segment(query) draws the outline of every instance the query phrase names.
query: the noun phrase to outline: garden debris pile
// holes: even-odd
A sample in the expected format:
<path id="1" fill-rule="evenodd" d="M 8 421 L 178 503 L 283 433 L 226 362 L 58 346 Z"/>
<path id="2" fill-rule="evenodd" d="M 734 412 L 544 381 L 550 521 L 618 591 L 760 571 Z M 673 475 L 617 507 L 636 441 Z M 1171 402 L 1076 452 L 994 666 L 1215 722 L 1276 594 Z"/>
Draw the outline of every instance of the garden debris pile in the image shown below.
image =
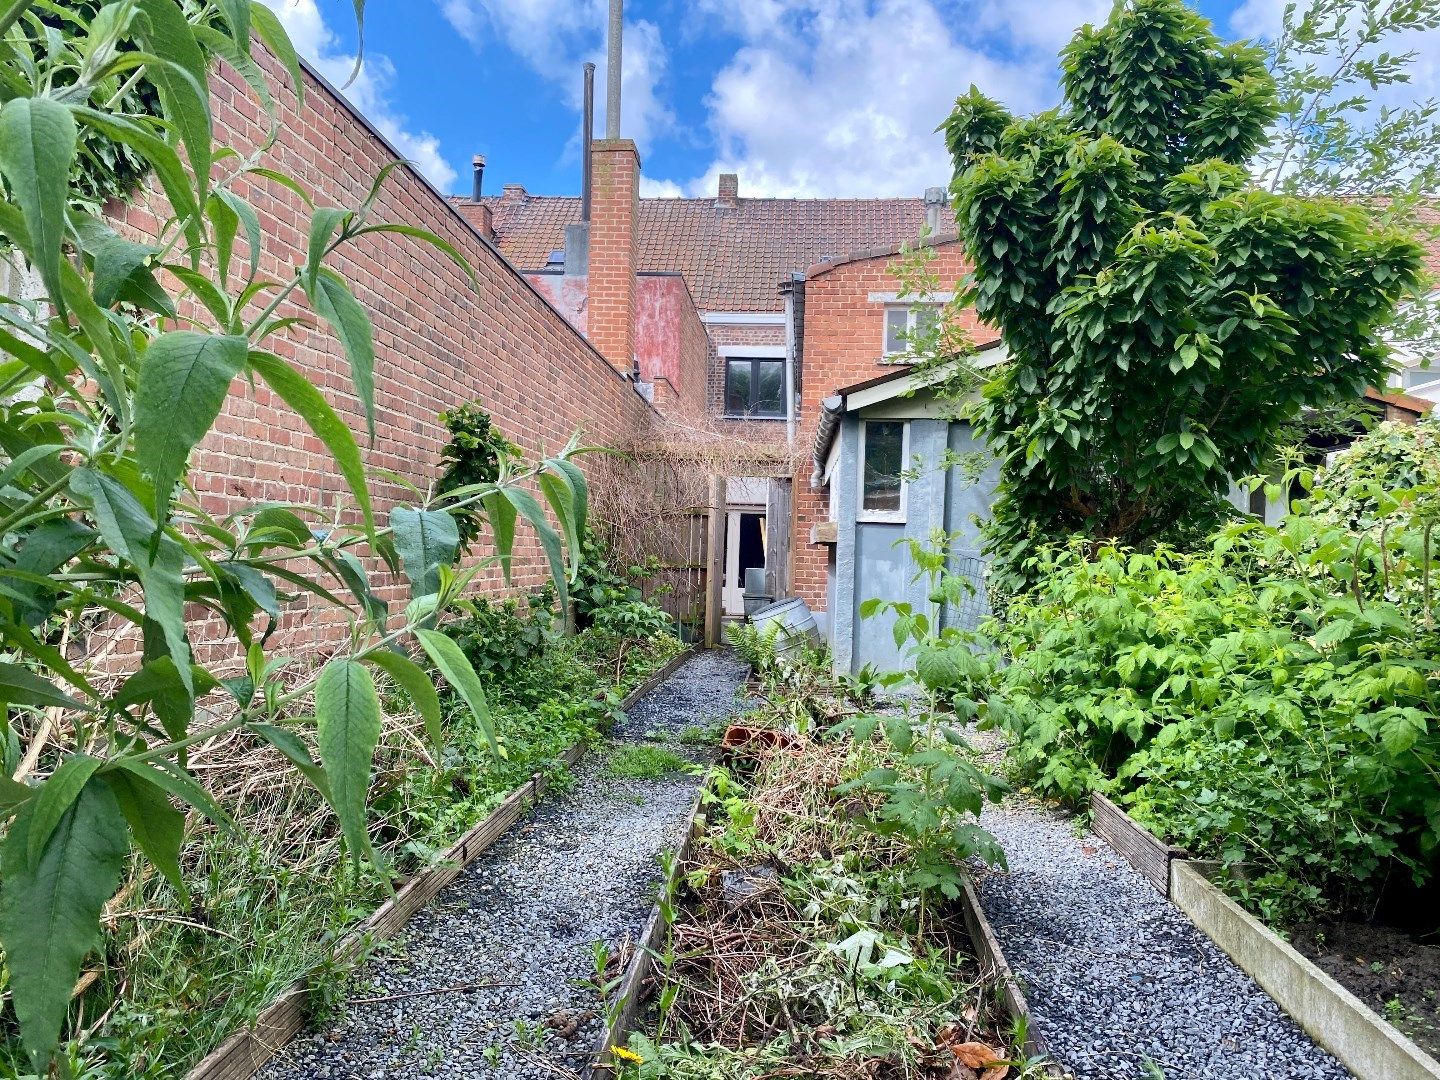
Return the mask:
<path id="1" fill-rule="evenodd" d="M 577 1075 L 586 1066 L 605 1019 L 594 982 L 612 976 L 650 911 L 659 853 L 677 844 L 699 777 L 675 770 L 648 777 L 614 771 L 614 747 L 601 747 L 583 760 L 570 793 L 547 801 L 467 870 L 381 954 L 373 957 L 352 988 L 351 1001 L 332 1023 L 298 1041 L 260 1075 L 268 1080 L 406 1076 L 512 1078 Z M 725 653 L 706 653 L 689 661 L 634 709 L 615 732 L 627 741 L 652 732 L 711 727 L 741 710 L 735 692 L 743 678 L 743 667 Z M 671 753 L 685 749 L 675 740 Z"/>
<path id="2" fill-rule="evenodd" d="M 837 795 L 835 789 L 875 761 L 870 745 L 796 738 L 784 747 L 753 746 L 749 781 L 718 773 L 705 813 L 709 826 L 685 864 L 676 920 L 660 960 L 662 984 L 649 1023 L 617 1055 L 625 1076 L 672 1078 L 780 1076 L 856 1080 L 885 1077 L 943 1080 L 996 1080 L 1023 1075 L 1009 1064 L 1009 1022 L 969 950 L 961 919 L 932 896 L 922 898 L 902 884 L 897 868 L 909 855 L 904 840 L 872 830 L 863 823 L 880 801 L 873 793 Z"/>

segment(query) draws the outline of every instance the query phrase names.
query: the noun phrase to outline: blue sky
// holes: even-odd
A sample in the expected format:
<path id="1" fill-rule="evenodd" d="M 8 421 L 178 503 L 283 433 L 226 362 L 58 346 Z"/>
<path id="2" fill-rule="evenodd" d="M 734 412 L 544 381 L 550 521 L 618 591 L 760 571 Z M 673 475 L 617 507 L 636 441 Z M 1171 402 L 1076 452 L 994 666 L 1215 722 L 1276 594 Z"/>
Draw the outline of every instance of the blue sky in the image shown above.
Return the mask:
<path id="1" fill-rule="evenodd" d="M 916 194 L 948 178 L 943 148 L 933 130 L 955 95 L 974 82 L 1018 112 L 1043 108 L 1056 102 L 1056 52 L 1078 24 L 1104 19 L 1112 0 L 627 0 L 622 133 L 638 141 L 646 195 L 709 194 L 719 172 L 739 172 L 742 195 L 852 196 Z M 368 0 L 365 70 L 346 92 L 442 190 L 468 192 L 471 155 L 487 156 L 486 191 L 515 182 L 538 194 L 577 192 L 581 63 L 598 60 L 597 126 L 603 126 L 605 0 Z M 351 0 L 266 0 L 281 13 L 301 51 L 337 82 L 348 73 L 356 44 Z M 1227 38 L 1274 27 L 1283 0 L 1208 0 L 1199 6 Z"/>

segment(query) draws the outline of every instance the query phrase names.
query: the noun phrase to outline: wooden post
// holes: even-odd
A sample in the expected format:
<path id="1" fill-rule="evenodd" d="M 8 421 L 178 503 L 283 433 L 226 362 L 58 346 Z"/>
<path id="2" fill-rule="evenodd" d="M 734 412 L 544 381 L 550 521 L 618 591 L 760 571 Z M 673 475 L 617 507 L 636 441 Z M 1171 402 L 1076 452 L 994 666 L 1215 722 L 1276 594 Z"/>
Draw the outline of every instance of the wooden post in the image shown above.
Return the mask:
<path id="1" fill-rule="evenodd" d="M 725 477 L 711 476 L 710 483 L 709 506 L 709 526 L 706 565 L 705 643 L 707 647 L 715 647 L 722 644 L 722 631 L 724 559 L 724 547 L 726 531 L 725 508 Z"/>

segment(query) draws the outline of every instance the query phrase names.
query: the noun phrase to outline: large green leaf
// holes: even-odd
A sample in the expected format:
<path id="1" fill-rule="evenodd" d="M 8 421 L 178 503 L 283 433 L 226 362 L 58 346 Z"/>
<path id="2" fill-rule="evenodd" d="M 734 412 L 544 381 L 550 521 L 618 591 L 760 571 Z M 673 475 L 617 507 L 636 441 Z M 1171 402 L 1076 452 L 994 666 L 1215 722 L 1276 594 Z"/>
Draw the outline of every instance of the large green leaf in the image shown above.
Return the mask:
<path id="1" fill-rule="evenodd" d="M 367 532 L 374 537 L 373 510 L 359 447 L 348 427 L 313 384 L 285 361 L 269 352 L 251 351 L 249 364 L 264 380 L 310 427 L 330 451 L 349 486 L 363 517 Z"/>
<path id="2" fill-rule="evenodd" d="M 15 1013 L 19 1021 L 22 1043 L 36 1071 L 44 1074 L 65 1020 L 72 990 L 85 957 L 97 944 L 102 908 L 116 890 L 130 845 L 122 812 L 110 786 L 93 778 L 79 793 L 55 827 L 35 866 L 27 858 L 30 830 L 34 817 L 34 799 L 24 804 L 0 847 L 0 943 L 7 957 Z"/>
<path id="3" fill-rule="evenodd" d="M 376 433 L 375 429 L 374 376 L 375 353 L 372 322 L 341 276 L 324 266 L 318 268 L 312 283 L 307 288 L 307 294 L 315 312 L 333 328 L 342 345 L 350 365 L 353 382 L 364 412 L 369 438 L 373 443 Z"/>
<path id="4" fill-rule="evenodd" d="M 14 97 L 0 109 L 0 163 L 12 198 L 20 205 L 32 248 L 26 253 L 39 272 L 50 298 L 64 310 L 61 267 L 69 173 L 75 159 L 77 139 L 75 120 L 69 108 L 47 98 Z"/>
<path id="5" fill-rule="evenodd" d="M 484 691 L 477 674 L 462 650 L 449 636 L 438 630 L 420 629 L 415 632 L 424 651 L 447 682 L 469 707 L 492 751 L 498 757 L 506 756 L 496 736 Z"/>
<path id="6" fill-rule="evenodd" d="M 483 497 L 481 501 L 492 529 L 492 544 L 501 567 L 504 579 L 508 584 L 511 575 L 517 511 L 514 505 L 503 492 L 498 490 Z"/>
<path id="7" fill-rule="evenodd" d="M 200 787 L 188 773 L 173 763 L 162 759 L 154 763 L 141 762 L 131 758 L 120 758 L 113 762 L 115 767 L 131 772 L 147 784 L 158 787 L 199 811 L 220 828 L 228 832 L 234 830 L 234 823 L 221 807 Z"/>
<path id="8" fill-rule="evenodd" d="M 143 17 L 137 24 L 139 36 L 147 51 L 169 63 L 147 64 L 146 75 L 159 91 L 166 120 L 176 127 L 184 144 L 196 180 L 197 204 L 203 204 L 208 185 L 212 151 L 211 118 L 209 106 L 207 61 L 179 4 L 172 0 L 136 0 Z"/>
<path id="9" fill-rule="evenodd" d="M 274 11 L 261 0 L 250 0 L 250 16 L 254 30 L 269 50 L 281 63 L 291 78 L 293 90 L 302 105 L 304 98 L 304 82 L 298 55 L 281 21 Z"/>
<path id="10" fill-rule="evenodd" d="M 381 733 L 381 710 L 371 674 L 361 663 L 347 658 L 331 660 L 322 673 L 315 690 L 319 756 L 329 785 L 330 802 L 335 810 L 351 852 L 357 859 L 372 853 L 366 817 L 366 806 L 375 749 Z"/>
<path id="11" fill-rule="evenodd" d="M 32 868 L 38 864 L 40 854 L 55 828 L 91 777 L 104 764 L 101 760 L 89 755 L 77 753 L 68 756 L 40 788 L 35 800 L 33 815 L 27 833 L 28 842 L 27 857 Z"/>
<path id="12" fill-rule="evenodd" d="M 16 664 L 0 662 L 0 704 L 7 703 L 40 707 L 85 708 L 84 703 L 70 697 L 59 691 L 51 682 L 25 667 Z"/>
<path id="13" fill-rule="evenodd" d="M 171 739 L 184 739 L 194 712 L 194 696 L 181 677 L 172 657 L 167 655 L 149 661 L 123 683 L 111 701 L 112 706 L 122 709 L 148 702 Z"/>
<path id="14" fill-rule="evenodd" d="M 176 331 L 156 337 L 143 356 L 136 393 L 136 458 L 150 475 L 155 489 L 155 513 L 163 519 L 174 486 L 184 472 L 190 451 L 209 431 L 224 404 L 232 380 L 244 369 L 248 348 L 247 340 L 241 336 L 211 335 L 190 331 Z"/>
<path id="15" fill-rule="evenodd" d="M 365 661 L 384 671 L 409 698 L 417 711 L 421 714 L 428 737 L 433 747 L 439 748 L 443 740 L 441 706 L 438 694 L 430 676 L 409 658 L 397 652 L 385 650 L 374 653 L 367 657 Z"/>
<path id="16" fill-rule="evenodd" d="M 508 485 L 501 488 L 504 495 L 515 509 L 535 530 L 546 555 L 552 579 L 556 589 L 559 610 L 566 610 L 569 602 L 568 577 L 563 544 L 559 535 L 546 517 L 540 503 L 527 491 Z"/>
<path id="17" fill-rule="evenodd" d="M 441 567 L 451 566 L 457 556 L 460 540 L 458 526 L 453 516 L 447 512 L 398 507 L 391 512 L 390 522 L 396 549 L 416 597 L 439 592 Z"/>
<path id="18" fill-rule="evenodd" d="M 182 899 L 188 899 L 188 891 L 182 877 L 179 862 L 180 849 L 184 839 L 184 815 L 170 803 L 165 790 L 156 784 L 146 782 L 137 773 L 118 769 L 105 772 L 102 777 L 110 787 L 129 826 L 135 843 L 172 886 Z"/>
<path id="19" fill-rule="evenodd" d="M 97 470 L 83 467 L 75 470 L 70 479 L 71 489 L 82 503 L 89 505 L 102 536 L 111 549 L 136 568 L 144 592 L 146 616 L 162 630 L 168 650 L 187 689 L 193 690 L 189 648 L 184 629 L 184 559 L 182 549 L 171 537 L 157 530 L 156 524 L 133 493 L 117 479 Z"/>

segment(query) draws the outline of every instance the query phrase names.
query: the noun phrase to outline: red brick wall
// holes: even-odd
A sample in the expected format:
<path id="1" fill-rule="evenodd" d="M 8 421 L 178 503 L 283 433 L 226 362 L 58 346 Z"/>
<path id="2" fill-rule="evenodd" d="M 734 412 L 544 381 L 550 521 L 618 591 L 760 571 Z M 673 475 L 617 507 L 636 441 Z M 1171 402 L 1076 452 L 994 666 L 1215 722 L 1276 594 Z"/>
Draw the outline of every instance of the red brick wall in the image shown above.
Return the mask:
<path id="1" fill-rule="evenodd" d="M 438 475 L 438 455 L 447 438 L 437 414 L 474 398 L 491 411 L 501 429 L 532 456 L 557 451 L 580 428 L 590 443 L 623 448 L 644 437 L 657 414 L 638 394 L 445 200 L 407 168 L 392 172 L 376 205 L 372 220 L 410 223 L 434 231 L 462 251 L 481 278 L 478 294 L 464 273 L 439 252 L 399 236 L 372 235 L 342 249 L 328 262 L 347 278 L 375 326 L 377 440 L 366 452 L 367 465 L 393 471 L 425 490 Z M 239 380 L 216 426 L 193 459 L 197 487 L 208 510 L 225 513 L 257 500 L 348 504 L 344 482 L 309 428 L 261 384 L 253 390 Z M 307 74 L 304 105 L 298 104 L 279 65 L 258 52 L 279 103 L 280 136 L 264 164 L 283 170 L 312 192 L 317 205 L 356 206 L 364 198 L 375 175 L 396 154 L 321 83 Z M 305 257 L 309 211 L 294 194 L 259 178 L 240 182 L 234 189 L 256 207 L 268 245 L 261 260 L 260 276 L 286 281 Z M 364 426 L 341 347 L 324 328 L 291 327 L 267 345 L 314 380 L 363 441 Z M 237 76 L 223 66 L 213 80 L 217 140 L 247 154 L 266 137 L 261 113 Z M 300 603 L 284 616 L 290 644 L 330 645 L 339 641 L 340 622 L 332 612 L 314 613 Z M 538 585 L 545 572 L 536 544 L 517 547 L 516 586 Z M 126 227 L 153 235 L 164 213 L 159 199 L 124 211 Z M 377 478 L 371 485 L 382 521 L 396 501 L 414 499 L 399 486 Z M 276 313 L 316 322 L 299 294 Z M 404 589 L 392 582 L 387 589 L 392 599 L 403 598 Z M 390 578 L 380 570 L 375 583 L 384 586 Z"/>
<path id="2" fill-rule="evenodd" d="M 599 140 L 592 144 L 593 179 L 589 266 L 589 338 L 616 369 L 627 374 L 632 370 L 634 354 L 635 273 L 636 269 L 635 228 L 638 206 L 639 157 L 633 140 Z"/>
<path id="3" fill-rule="evenodd" d="M 869 293 L 898 293 L 900 285 L 892 272 L 898 256 L 877 256 L 813 270 L 805 285 L 803 332 L 804 361 L 798 442 L 808 452 L 797 466 L 793 489 L 792 589 L 817 611 L 826 609 L 826 570 L 829 546 L 809 543 L 812 525 L 828 519 L 828 493 L 811 491 L 809 450 L 813 445 L 820 402 L 837 390 L 884 374 L 889 368 L 883 361 L 884 302 L 870 302 Z M 971 269 L 957 242 L 937 246 L 934 268 L 942 282 L 958 281 Z M 967 325 L 976 344 L 995 338 L 994 332 L 978 325 L 967 311 Z"/>

